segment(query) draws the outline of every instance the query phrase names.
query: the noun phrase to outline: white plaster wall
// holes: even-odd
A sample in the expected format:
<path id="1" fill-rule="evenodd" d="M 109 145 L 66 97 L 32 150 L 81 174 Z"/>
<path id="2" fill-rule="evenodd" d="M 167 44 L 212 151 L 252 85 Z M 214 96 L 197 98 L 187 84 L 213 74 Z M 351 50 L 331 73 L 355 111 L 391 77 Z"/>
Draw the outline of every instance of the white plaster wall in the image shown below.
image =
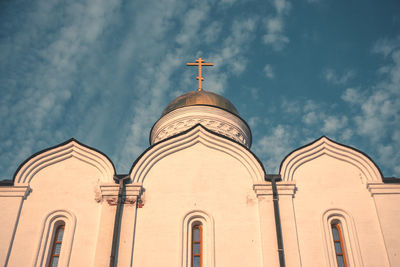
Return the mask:
<path id="1" fill-rule="evenodd" d="M 384 238 L 390 261 L 391 266 L 400 266 L 400 229 L 399 225 L 400 219 L 400 194 L 381 194 L 379 195 L 375 195 L 375 199 Z"/>
<path id="2" fill-rule="evenodd" d="M 323 238 L 322 214 L 329 209 L 338 209 L 343 210 L 349 214 L 354 220 L 356 230 L 356 234 L 358 238 L 362 261 L 365 266 L 389 266 L 389 265 L 377 214 L 372 197 L 366 188 L 364 178 L 357 167 L 348 163 L 325 154 L 304 164 L 295 171 L 294 178 L 297 189 L 293 199 L 295 218 L 297 225 L 298 240 L 302 266 L 329 266 L 327 261 L 326 244 Z"/>
<path id="3" fill-rule="evenodd" d="M 69 158 L 46 167 L 38 172 L 33 178 L 30 184 L 32 191 L 28 196 L 23 205 L 12 251 L 8 267 L 33 266 L 36 255 L 44 219 L 49 213 L 55 210 L 62 210 L 66 209 L 75 215 L 77 220 L 69 266 L 93 266 L 95 252 L 97 244 L 97 237 L 101 204 L 95 201 L 95 195 L 101 173 L 97 169 L 81 160 L 74 157 Z M 60 255 L 63 256 L 63 247 Z"/>
<path id="4" fill-rule="evenodd" d="M 258 202 L 253 189 L 253 184 L 248 172 L 238 160 L 223 152 L 198 143 L 194 145 L 167 156 L 154 165 L 145 178 L 143 184 L 145 190 L 144 201 L 144 207 L 137 210 L 133 260 L 133 266 L 182 266 L 182 222 L 185 215 L 194 210 L 201 210 L 213 217 L 215 225 L 215 266 L 262 266 L 262 254 L 258 208 Z"/>
<path id="5" fill-rule="evenodd" d="M 4 266 L 9 248 L 12 239 L 12 235 L 14 231 L 20 207 L 22 201 L 22 197 L 11 197 L 0 197 L 0 266 Z"/>

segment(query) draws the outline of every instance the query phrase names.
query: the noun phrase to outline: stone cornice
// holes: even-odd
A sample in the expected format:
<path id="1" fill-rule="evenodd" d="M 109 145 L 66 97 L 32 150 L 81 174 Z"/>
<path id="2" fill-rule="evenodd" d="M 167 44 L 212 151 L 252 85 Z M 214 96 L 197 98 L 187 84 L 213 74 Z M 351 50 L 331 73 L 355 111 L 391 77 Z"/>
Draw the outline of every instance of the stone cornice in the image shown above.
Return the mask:
<path id="1" fill-rule="evenodd" d="M 119 185 L 120 184 L 110 183 L 102 183 L 104 184 L 100 184 L 99 189 L 96 195 L 95 200 L 98 202 L 105 200 L 111 205 L 117 204 L 116 203 L 118 197 Z M 138 183 L 135 183 L 131 184 L 126 184 L 125 187 L 125 192 L 123 198 L 124 199 L 124 203 L 131 204 L 135 203 L 138 196 L 140 195 L 142 187 L 142 184 Z"/>
<path id="2" fill-rule="evenodd" d="M 370 191 L 371 195 L 371 196 L 378 195 L 398 194 L 400 194 L 400 184 L 395 184 L 375 183 L 368 183 L 367 185 L 367 189 Z"/>
<path id="3" fill-rule="evenodd" d="M 0 187 L 0 197 L 22 197 L 24 198 L 29 194 L 30 190 L 29 184 L 18 184 L 20 185 L 8 186 L 4 187 Z"/>
<path id="4" fill-rule="evenodd" d="M 262 196 L 273 195 L 272 185 L 271 182 L 264 182 L 262 183 L 258 183 L 253 185 L 253 188 L 257 196 Z M 285 195 L 290 195 L 294 196 L 295 190 L 295 183 L 293 182 L 279 182 L 275 185 L 277 186 L 278 195 L 282 196 Z"/>
<path id="5" fill-rule="evenodd" d="M 142 187 L 142 184 L 140 183 L 135 183 L 131 184 L 127 184 L 126 186 L 126 190 L 125 192 L 126 196 L 134 196 L 136 197 L 140 195 Z"/>

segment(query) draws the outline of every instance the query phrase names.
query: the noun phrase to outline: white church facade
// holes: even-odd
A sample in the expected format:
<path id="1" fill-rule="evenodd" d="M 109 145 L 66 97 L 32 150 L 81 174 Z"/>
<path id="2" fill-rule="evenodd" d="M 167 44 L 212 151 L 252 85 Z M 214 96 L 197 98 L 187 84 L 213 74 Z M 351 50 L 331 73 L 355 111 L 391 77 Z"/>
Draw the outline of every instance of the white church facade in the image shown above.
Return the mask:
<path id="1" fill-rule="evenodd" d="M 9 267 L 42 266 L 81 266 L 190 267 L 349 266 L 400 266 L 400 185 L 396 179 L 384 178 L 376 164 L 365 154 L 355 149 L 323 137 L 290 153 L 281 163 L 279 174 L 267 174 L 257 156 L 251 152 L 251 132 L 249 127 L 229 101 L 221 96 L 204 90 L 200 89 L 181 96 L 170 103 L 152 129 L 150 135 L 150 146 L 133 164 L 128 175 L 117 174 L 111 160 L 102 153 L 73 139 L 35 154 L 19 166 L 11 184 L 1 184 L 0 192 L 0 265 Z"/>

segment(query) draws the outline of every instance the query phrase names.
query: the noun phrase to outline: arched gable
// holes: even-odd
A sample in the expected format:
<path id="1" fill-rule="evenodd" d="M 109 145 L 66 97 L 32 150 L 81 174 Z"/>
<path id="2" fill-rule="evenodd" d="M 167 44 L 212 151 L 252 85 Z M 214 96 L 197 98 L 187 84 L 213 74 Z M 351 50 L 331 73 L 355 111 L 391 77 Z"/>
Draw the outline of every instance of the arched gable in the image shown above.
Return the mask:
<path id="1" fill-rule="evenodd" d="M 39 152 L 33 155 L 20 165 L 14 176 L 14 185 L 30 183 L 36 174 L 42 169 L 72 157 L 80 160 L 96 168 L 101 174 L 101 182 L 113 182 L 113 177 L 115 173 L 114 165 L 108 157 L 102 153 L 90 147 L 83 144 L 72 138 L 63 143 Z"/>
<path id="2" fill-rule="evenodd" d="M 294 174 L 299 167 L 306 163 L 323 155 L 328 155 L 332 157 L 346 162 L 358 168 L 365 178 L 367 182 L 382 182 L 382 175 L 379 169 L 373 161 L 364 153 L 354 148 L 335 142 L 324 136 L 315 141 L 290 153 L 282 162 L 280 168 L 280 174 L 283 180 L 288 181 L 293 181 Z"/>
<path id="3" fill-rule="evenodd" d="M 252 152 L 242 145 L 224 136 L 215 133 L 207 129 L 199 123 L 193 127 L 179 134 L 155 144 L 143 153 L 133 165 L 130 173 L 130 177 L 133 182 L 142 183 L 144 180 L 147 174 L 156 163 L 163 158 L 171 154 L 200 143 L 208 147 L 225 153 L 233 157 L 243 164 L 251 177 L 254 183 L 256 183 L 264 181 L 264 170 L 261 163 Z"/>

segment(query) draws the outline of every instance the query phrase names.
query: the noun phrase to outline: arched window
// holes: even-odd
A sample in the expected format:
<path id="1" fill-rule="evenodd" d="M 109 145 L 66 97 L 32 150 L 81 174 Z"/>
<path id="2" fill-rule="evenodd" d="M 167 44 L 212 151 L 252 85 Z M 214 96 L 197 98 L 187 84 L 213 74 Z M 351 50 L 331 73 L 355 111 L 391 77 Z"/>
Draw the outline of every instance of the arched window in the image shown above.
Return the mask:
<path id="1" fill-rule="evenodd" d="M 183 218 L 182 225 L 182 267 L 215 267 L 214 231 L 214 223 L 211 215 L 199 210 L 189 211 Z"/>
<path id="2" fill-rule="evenodd" d="M 333 222 L 331 225 L 332 232 L 336 258 L 337 263 L 338 267 L 347 267 L 347 261 L 346 256 L 344 243 L 342 230 L 339 222 Z"/>
<path id="3" fill-rule="evenodd" d="M 200 224 L 194 224 L 192 228 L 192 255 L 191 257 L 192 267 L 202 267 L 203 265 L 202 253 L 203 249 L 203 234 L 202 225 Z"/>
<path id="4" fill-rule="evenodd" d="M 59 225 L 56 230 L 53 239 L 53 243 L 51 252 L 50 257 L 50 262 L 49 267 L 57 267 L 58 265 L 59 260 L 60 256 L 62 242 L 65 228 L 65 224 L 61 224 L 63 225 Z"/>
<path id="5" fill-rule="evenodd" d="M 44 219 L 39 241 L 37 246 L 34 267 L 40 267 L 47 266 L 45 267 L 68 266 L 72 249 L 73 242 L 76 223 L 76 217 L 70 211 L 64 210 L 56 210 L 49 213 Z"/>
<path id="6" fill-rule="evenodd" d="M 326 266 L 333 267 L 345 267 L 352 266 L 356 267 L 363 266 L 362 259 L 357 234 L 356 226 L 353 219 L 349 213 L 341 209 L 329 209 L 323 213 L 322 220 L 324 241 L 326 250 Z"/>

